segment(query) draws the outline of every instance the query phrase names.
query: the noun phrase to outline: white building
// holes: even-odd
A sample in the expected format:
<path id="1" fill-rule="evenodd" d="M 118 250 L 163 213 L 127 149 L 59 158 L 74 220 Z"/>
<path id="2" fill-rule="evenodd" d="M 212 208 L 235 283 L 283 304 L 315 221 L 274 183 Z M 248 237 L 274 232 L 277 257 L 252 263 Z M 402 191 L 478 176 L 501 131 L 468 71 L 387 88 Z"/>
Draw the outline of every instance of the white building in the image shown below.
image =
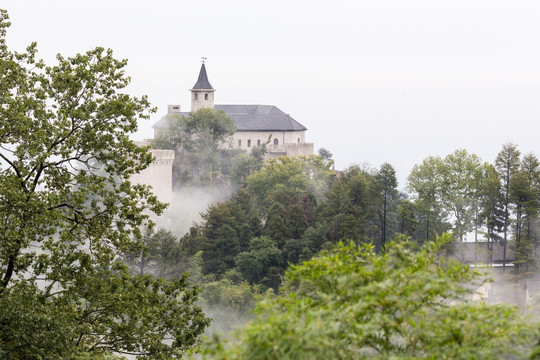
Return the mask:
<path id="1" fill-rule="evenodd" d="M 191 111 L 196 111 L 201 108 L 210 108 L 223 111 L 234 120 L 237 131 L 233 136 L 230 143 L 235 147 L 249 151 L 251 147 L 263 144 L 270 138 L 270 143 L 268 147 L 268 156 L 272 157 L 284 155 L 293 156 L 313 154 L 314 148 L 313 143 L 305 143 L 305 137 L 306 127 L 275 106 L 271 105 L 214 105 L 214 98 L 215 90 L 209 82 L 204 62 L 201 67 L 198 80 L 191 90 Z M 187 111 L 182 113 L 180 105 L 169 105 L 167 114 L 153 126 L 155 135 L 164 129 L 168 128 L 171 116 L 175 114 L 188 115 Z"/>

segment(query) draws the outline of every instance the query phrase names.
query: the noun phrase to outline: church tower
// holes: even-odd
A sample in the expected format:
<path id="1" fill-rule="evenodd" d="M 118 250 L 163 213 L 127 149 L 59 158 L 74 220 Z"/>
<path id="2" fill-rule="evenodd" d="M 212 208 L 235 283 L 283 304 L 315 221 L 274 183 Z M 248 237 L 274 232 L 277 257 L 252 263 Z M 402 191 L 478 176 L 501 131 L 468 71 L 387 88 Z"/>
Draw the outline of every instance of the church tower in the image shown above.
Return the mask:
<path id="1" fill-rule="evenodd" d="M 201 108 L 214 108 L 214 94 L 215 90 L 210 84 L 208 79 L 204 62 L 205 58 L 203 58 L 203 62 L 200 71 L 198 79 L 196 83 L 191 90 L 191 111 L 193 112 L 198 110 Z"/>

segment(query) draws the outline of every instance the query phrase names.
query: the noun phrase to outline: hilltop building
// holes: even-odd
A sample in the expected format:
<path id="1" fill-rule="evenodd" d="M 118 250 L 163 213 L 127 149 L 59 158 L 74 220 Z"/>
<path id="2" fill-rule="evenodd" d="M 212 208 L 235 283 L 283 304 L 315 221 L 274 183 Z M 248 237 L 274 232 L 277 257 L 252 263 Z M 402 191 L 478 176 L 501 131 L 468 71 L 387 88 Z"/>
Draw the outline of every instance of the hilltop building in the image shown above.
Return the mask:
<path id="1" fill-rule="evenodd" d="M 215 90 L 209 82 L 204 62 L 202 63 L 198 79 L 191 90 L 191 111 L 196 111 L 202 108 L 211 108 L 217 110 L 222 110 L 233 119 L 237 129 L 230 142 L 231 146 L 249 151 L 251 147 L 263 144 L 270 138 L 270 143 L 268 147 L 268 157 L 285 156 L 293 156 L 313 154 L 314 148 L 313 143 L 305 143 L 305 137 L 306 127 L 275 106 L 271 105 L 214 105 L 214 98 Z M 180 105 L 168 105 L 168 114 L 154 124 L 154 137 L 169 126 L 170 117 L 175 114 L 188 115 L 187 111 L 182 113 Z"/>

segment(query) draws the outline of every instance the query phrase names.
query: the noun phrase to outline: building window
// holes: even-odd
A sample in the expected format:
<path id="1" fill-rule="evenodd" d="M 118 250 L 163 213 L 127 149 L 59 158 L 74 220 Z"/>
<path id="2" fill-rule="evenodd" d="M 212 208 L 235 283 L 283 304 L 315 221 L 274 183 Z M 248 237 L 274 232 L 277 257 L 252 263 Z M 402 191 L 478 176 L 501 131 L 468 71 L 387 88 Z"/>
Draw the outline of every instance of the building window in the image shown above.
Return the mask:
<path id="1" fill-rule="evenodd" d="M 238 147 L 241 147 L 241 139 L 239 139 L 238 142 Z"/>
<path id="2" fill-rule="evenodd" d="M 276 137 L 273 142 L 274 148 L 277 148 L 278 146 L 278 140 Z"/>
<path id="3" fill-rule="evenodd" d="M 247 147 L 251 147 L 251 140 L 247 140 Z"/>
<path id="4" fill-rule="evenodd" d="M 205 100 L 208 100 L 208 93 L 206 93 L 205 96 Z"/>
<path id="5" fill-rule="evenodd" d="M 260 146 L 260 140 L 257 140 L 257 146 Z"/>
<path id="6" fill-rule="evenodd" d="M 297 142 L 300 143 L 300 139 L 299 137 Z"/>

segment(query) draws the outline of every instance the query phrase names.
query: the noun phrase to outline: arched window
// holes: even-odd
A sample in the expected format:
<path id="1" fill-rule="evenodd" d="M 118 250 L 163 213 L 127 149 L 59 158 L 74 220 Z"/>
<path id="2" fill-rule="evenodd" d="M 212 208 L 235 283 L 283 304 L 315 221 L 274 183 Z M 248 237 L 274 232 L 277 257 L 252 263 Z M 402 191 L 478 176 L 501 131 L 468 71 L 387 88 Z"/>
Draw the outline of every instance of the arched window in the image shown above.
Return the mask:
<path id="1" fill-rule="evenodd" d="M 208 100 L 208 93 L 206 93 L 205 96 L 205 100 Z"/>
<path id="2" fill-rule="evenodd" d="M 251 141 L 249 138 L 247 141 L 247 147 L 251 147 Z"/>
<path id="3" fill-rule="evenodd" d="M 194 99 L 197 100 L 198 100 L 198 94 L 196 93 L 194 93 Z"/>
<path id="4" fill-rule="evenodd" d="M 273 142 L 274 146 L 274 148 L 277 148 L 278 146 L 278 140 L 276 137 Z"/>

